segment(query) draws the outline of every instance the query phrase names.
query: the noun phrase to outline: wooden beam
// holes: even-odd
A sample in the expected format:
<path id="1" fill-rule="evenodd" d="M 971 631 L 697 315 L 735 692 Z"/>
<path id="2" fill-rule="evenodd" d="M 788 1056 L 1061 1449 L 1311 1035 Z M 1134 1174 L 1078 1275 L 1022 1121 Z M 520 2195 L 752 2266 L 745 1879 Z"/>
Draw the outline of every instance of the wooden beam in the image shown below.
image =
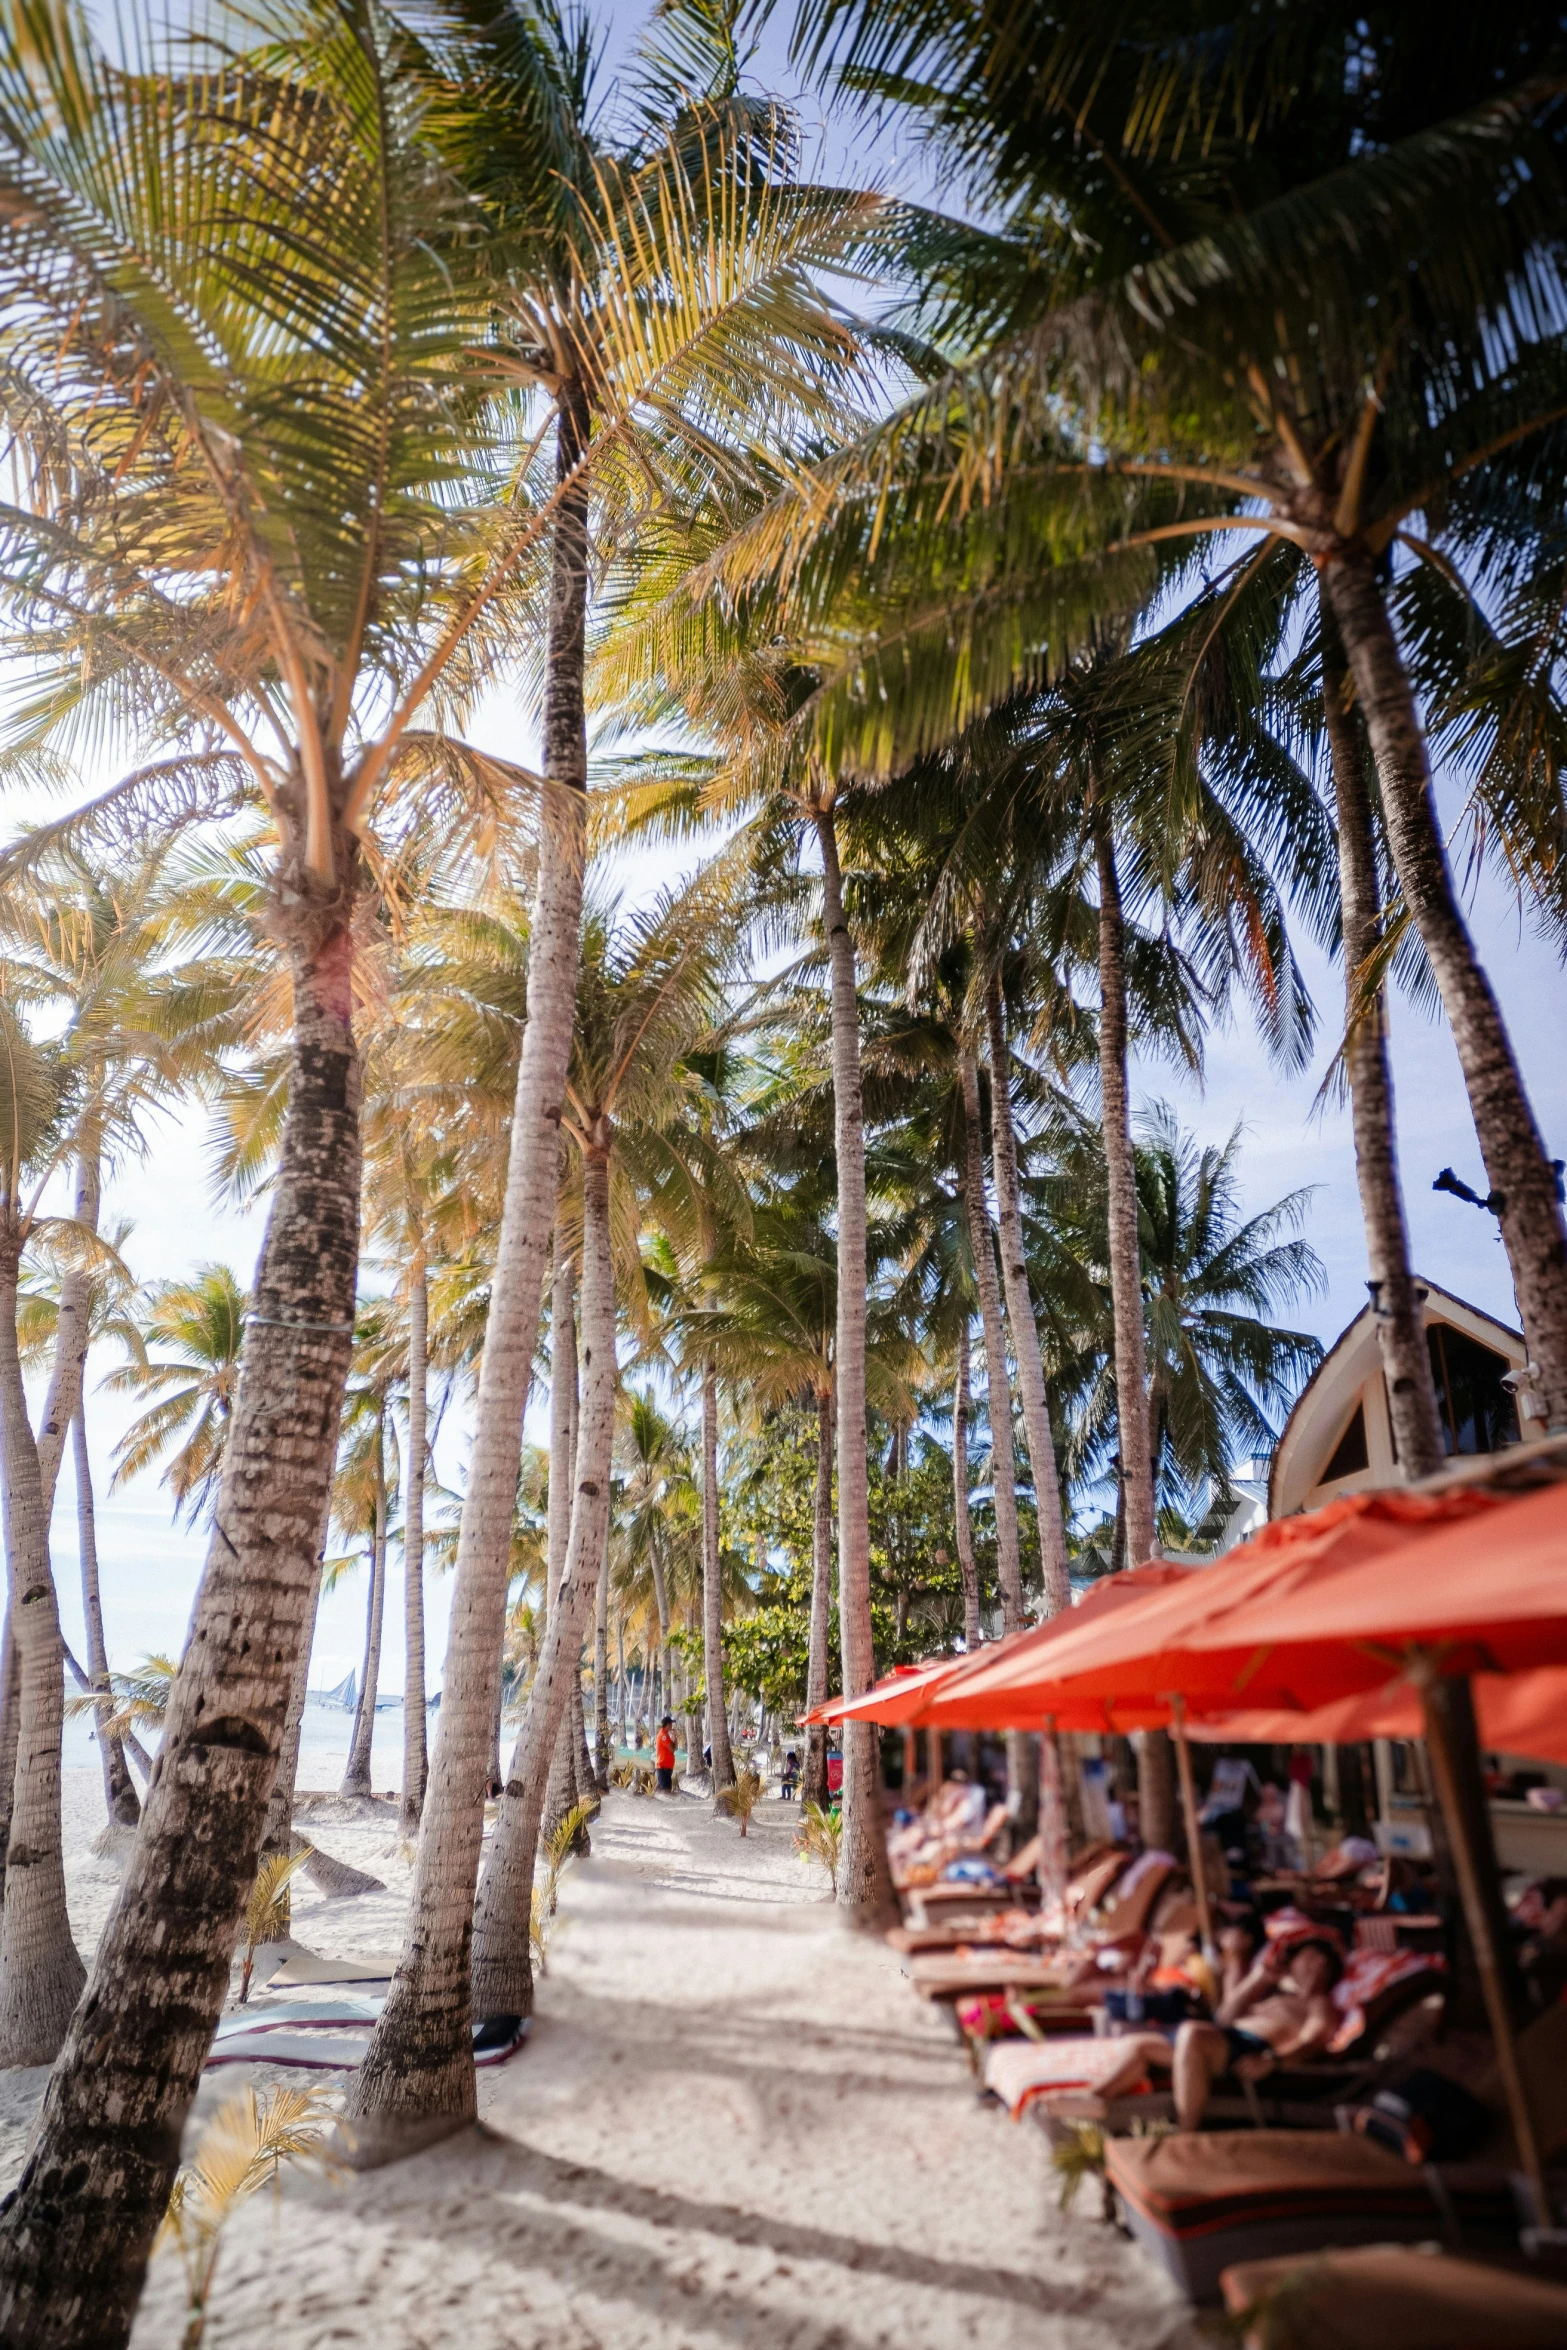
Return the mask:
<path id="1" fill-rule="evenodd" d="M 1216 1952 L 1211 1909 L 1202 1856 L 1200 1823 L 1196 1801 L 1190 1750 L 1185 1723 L 1185 1700 L 1180 1694 L 1171 1696 L 1171 1727 L 1176 1749 L 1180 1787 L 1188 1847 L 1188 1862 L 1199 1919 L 1201 1941 L 1205 1956 L 1212 1959 Z"/>
<path id="2" fill-rule="evenodd" d="M 1519 2063 L 1514 2023 L 1517 2006 L 1517 1980 L 1483 1780 L 1471 1682 L 1466 1675 L 1441 1676 L 1433 1660 L 1416 1660 L 1409 1673 L 1422 1695 L 1426 1744 L 1435 1790 L 1449 1833 L 1454 1868 L 1496 2050 L 1498 2069 L 1514 2132 L 1520 2164 L 1531 2186 L 1540 2226 L 1552 2224 L 1534 2118 Z"/>

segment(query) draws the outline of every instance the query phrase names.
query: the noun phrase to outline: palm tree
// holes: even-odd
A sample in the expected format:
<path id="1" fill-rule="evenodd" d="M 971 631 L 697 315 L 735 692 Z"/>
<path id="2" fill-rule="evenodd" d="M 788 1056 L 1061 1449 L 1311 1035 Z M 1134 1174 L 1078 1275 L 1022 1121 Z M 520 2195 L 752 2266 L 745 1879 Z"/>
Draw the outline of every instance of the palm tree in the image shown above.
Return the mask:
<path id="1" fill-rule="evenodd" d="M 341 1790 L 345 1796 L 367 1796 L 372 1792 L 371 1761 L 384 1615 L 388 1539 L 398 1470 L 395 1436 L 390 1428 L 391 1392 L 398 1368 L 395 1347 L 388 1347 L 384 1313 L 374 1306 L 363 1313 L 355 1345 L 357 1359 L 347 1392 L 333 1505 L 334 1521 L 348 1541 L 365 1543 L 369 1575 L 365 1646 L 354 1727 Z"/>
<path id="2" fill-rule="evenodd" d="M 838 261 L 861 240 L 876 204 L 794 186 L 792 130 L 782 113 L 742 96 L 729 20 L 691 14 L 645 44 L 639 93 L 618 146 L 601 138 L 587 26 L 549 14 L 517 12 L 444 34 L 431 59 L 446 150 L 486 214 L 507 273 L 501 369 L 531 418 L 537 403 L 554 438 L 539 879 L 529 940 L 529 1002 L 457 1574 L 438 1752 L 432 1772 L 433 1832 L 421 1839 L 413 1940 L 352 2097 L 358 2124 L 472 2112 L 466 1949 L 481 1830 L 476 1794 L 494 1713 L 518 1447 L 551 1229 L 558 1116 L 570 1045 L 582 881 L 587 767 L 583 666 L 592 531 L 631 566 L 648 521 L 645 495 L 678 514 L 721 479 L 749 479 L 757 418 L 782 447 L 835 422 L 858 347 L 810 281 L 812 269 Z"/>
<path id="3" fill-rule="evenodd" d="M 313 1602 L 353 1320 L 358 1234 L 358 1084 L 352 1029 L 355 903 L 366 849 L 413 782 L 427 823 L 516 791 L 515 773 L 416 723 L 430 706 L 455 722 L 512 631 L 552 520 L 524 485 L 497 503 L 493 483 L 518 449 L 515 413 L 471 364 L 493 321 L 493 284 L 470 204 L 431 155 L 407 81 L 408 41 L 374 0 L 298 0 L 273 21 L 256 58 L 211 45 L 193 73 L 183 32 L 142 41 L 134 73 L 111 61 L 68 5 L 38 38 L 17 19 L 0 37 L 0 184 L 29 227 L 6 245 L 4 314 L 29 324 L 7 341 L 6 418 L 30 492 L 7 510 L 1 571 L 38 663 L 32 739 L 107 723 L 134 739 L 137 766 L 73 826 L 77 837 L 252 807 L 274 841 L 267 917 L 290 979 L 293 1031 L 286 1118 L 210 1554 L 154 1785 L 77 2037 L 67 2041 L 25 2183 L 0 2226 L 2 2322 L 41 2339 L 66 2319 L 108 2343 L 123 2338 L 224 1984 Z M 102 2118 L 111 2111 L 140 2152 L 126 2161 Z"/>
<path id="4" fill-rule="evenodd" d="M 876 104 L 914 107 L 952 136 L 1011 231 L 969 238 L 949 222 L 922 308 L 962 364 L 875 429 L 855 457 L 832 456 L 702 568 L 752 629 L 790 637 L 819 622 L 823 581 L 852 575 L 860 627 L 839 628 L 812 706 L 795 711 L 796 753 L 830 738 L 840 763 L 895 773 L 899 736 L 916 747 L 954 731 L 1020 674 L 1060 669 L 1085 634 L 1085 599 L 1128 616 L 1158 585 L 1135 569 L 1156 547 L 1199 547 L 1216 533 L 1257 534 L 1237 588 L 1282 545 L 1299 552 L 1333 615 L 1375 759 L 1395 872 L 1452 1027 L 1548 1420 L 1567 1419 L 1567 1234 L 1555 1182 L 1500 1013 L 1462 916 L 1436 815 L 1425 736 L 1382 577 L 1392 552 L 1442 565 L 1429 537 L 1458 512 L 1464 554 L 1500 579 L 1530 533 L 1535 469 L 1554 462 L 1564 372 L 1557 233 L 1565 154 L 1545 62 L 1561 55 L 1559 26 L 1519 41 L 1515 19 L 1476 29 L 1430 72 L 1428 28 L 1412 18 L 1347 60 L 1361 30 L 1339 19 L 1307 73 L 1294 11 L 1267 31 L 1249 11 L 1152 61 L 1142 34 L 1086 6 L 1032 11 L 1006 25 L 905 0 L 886 10 L 824 0 L 807 9 L 801 35 Z M 1550 803 L 1535 862 L 1559 853 L 1560 818 Z M 1028 467 L 1024 512 L 1003 486 L 1014 467 Z M 895 724 L 881 702 L 901 685 L 907 709 Z M 1075 545 L 1094 551 L 1088 569 L 1059 559 Z M 1185 134 L 1202 118 L 1201 164 Z M 947 583 L 972 582 L 960 612 Z"/>
<path id="5" fill-rule="evenodd" d="M 49 1549 L 49 1519 L 67 1430 L 76 1415 L 86 1335 L 79 1316 L 58 1312 L 53 1372 L 39 1432 L 34 1435 L 25 1395 L 18 1326 L 21 1255 L 40 1234 L 42 1192 L 70 1149 L 64 1056 L 32 1038 L 11 1003 L 0 994 L 0 1440 L 4 1448 L 5 1542 L 8 1588 L 3 1679 L 8 1697 L 0 1746 L 0 1800 L 7 1837 L 3 1916 L 0 1920 L 0 2061 L 31 2064 L 53 2060 L 85 1977 L 66 1914 L 60 1804 L 64 1655 Z"/>
<path id="6" fill-rule="evenodd" d="M 613 1321 L 617 1257 L 624 1264 L 619 1290 L 633 1304 L 642 1260 L 628 1240 L 640 1221 L 635 1202 L 657 1185 L 664 1218 L 674 1215 L 693 1144 L 680 1130 L 694 1126 L 702 1088 L 688 1057 L 716 1018 L 726 944 L 723 911 L 700 886 L 627 919 L 613 906 L 591 907 L 584 927 L 577 1014 L 563 1125 L 579 1153 L 583 1172 L 582 1278 L 586 1377 L 586 1309 L 592 1252 L 603 1251 L 609 1261 L 591 1269 L 595 1296 L 607 1289 Z M 609 1530 L 614 1373 L 614 1352 L 593 1376 L 609 1380 L 609 1418 L 601 1418 L 597 1388 L 591 1429 L 585 1391 L 577 1434 L 568 1561 L 552 1593 L 549 1625 L 480 1890 L 473 1935 L 472 1992 L 482 2018 L 524 2015 L 533 1994 L 528 1934 L 533 1870 L 548 1773 L 572 1687 L 581 1688 L 577 1659 L 603 1572 Z"/>
<path id="7" fill-rule="evenodd" d="M 116 1487 L 163 1460 L 162 1482 L 174 1496 L 176 1522 L 183 1511 L 193 1523 L 216 1504 L 239 1384 L 249 1300 L 231 1267 L 210 1263 L 199 1267 L 193 1280 L 157 1283 L 146 1291 L 137 1314 L 125 1317 L 117 1334 L 131 1359 L 100 1383 L 109 1392 L 152 1400 L 123 1433 L 114 1449 Z"/>

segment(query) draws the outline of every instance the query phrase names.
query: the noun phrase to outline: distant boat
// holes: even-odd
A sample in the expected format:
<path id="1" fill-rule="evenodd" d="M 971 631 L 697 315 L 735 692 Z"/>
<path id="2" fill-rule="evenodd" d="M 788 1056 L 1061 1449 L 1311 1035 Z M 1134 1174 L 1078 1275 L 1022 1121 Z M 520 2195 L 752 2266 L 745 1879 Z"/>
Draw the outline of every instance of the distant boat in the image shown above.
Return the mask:
<path id="1" fill-rule="evenodd" d="M 338 1707 L 351 1712 L 357 1709 L 357 1684 L 355 1671 L 351 1670 L 343 1682 L 333 1688 L 311 1693 L 319 1703 Z"/>

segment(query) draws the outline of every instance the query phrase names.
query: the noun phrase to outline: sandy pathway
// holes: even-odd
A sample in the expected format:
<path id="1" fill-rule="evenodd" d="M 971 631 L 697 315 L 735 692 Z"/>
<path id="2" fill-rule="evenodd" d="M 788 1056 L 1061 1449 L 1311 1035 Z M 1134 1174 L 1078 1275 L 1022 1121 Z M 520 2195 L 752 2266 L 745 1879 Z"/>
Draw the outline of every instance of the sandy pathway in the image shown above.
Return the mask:
<path id="1" fill-rule="evenodd" d="M 595 1857 L 571 1872 L 531 2045 L 506 2068 L 480 2077 L 483 2126 L 407 2164 L 338 2185 L 298 2176 L 243 2211 L 225 2240 L 208 2350 L 371 2344 L 378 2350 L 701 2350 L 856 2350 L 886 2343 L 904 2350 L 1153 2350 L 1186 2338 L 1178 2301 L 1128 2244 L 1081 2209 L 1058 2218 L 1042 2135 L 977 2102 L 964 2059 L 942 2017 L 913 1998 L 884 1948 L 845 1934 L 790 1845 L 793 1808 L 767 1804 L 745 1842 L 704 1804 L 612 1797 L 594 1833 Z M 177 2260 L 155 2262 L 133 2350 L 159 2350 L 178 2341 L 182 2294 Z M 334 1947 L 352 1948 L 355 1903 L 331 1904 Z M 204 2088 L 203 2104 L 232 2087 L 232 2071 Z"/>

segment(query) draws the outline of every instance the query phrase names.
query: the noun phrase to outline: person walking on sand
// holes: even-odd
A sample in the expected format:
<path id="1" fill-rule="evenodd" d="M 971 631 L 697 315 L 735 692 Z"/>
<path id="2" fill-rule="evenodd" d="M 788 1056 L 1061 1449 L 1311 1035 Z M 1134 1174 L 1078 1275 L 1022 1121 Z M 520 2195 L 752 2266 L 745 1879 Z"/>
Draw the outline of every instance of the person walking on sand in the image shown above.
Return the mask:
<path id="1" fill-rule="evenodd" d="M 655 1747 L 656 1786 L 659 1792 L 673 1793 L 676 1751 L 673 1733 L 673 1716 L 666 1714 L 660 1722 Z"/>

